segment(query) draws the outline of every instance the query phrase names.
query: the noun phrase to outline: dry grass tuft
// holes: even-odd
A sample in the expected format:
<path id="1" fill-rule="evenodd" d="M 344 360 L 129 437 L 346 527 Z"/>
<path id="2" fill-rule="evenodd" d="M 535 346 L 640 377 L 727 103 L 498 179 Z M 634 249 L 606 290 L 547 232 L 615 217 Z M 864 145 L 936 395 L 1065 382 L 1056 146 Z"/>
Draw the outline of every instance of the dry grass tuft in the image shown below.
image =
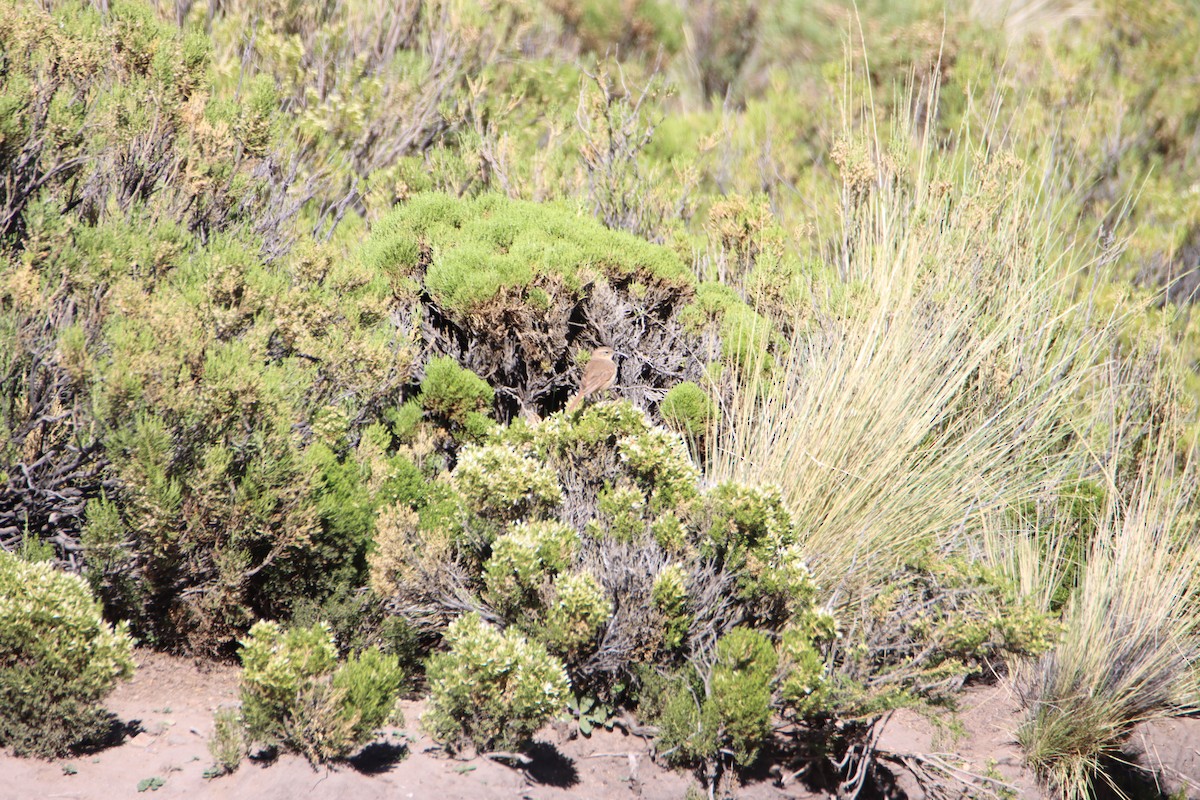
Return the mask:
<path id="1" fill-rule="evenodd" d="M 1180 514 L 1187 492 L 1161 468 L 1143 478 L 1129 502 L 1110 501 L 1082 565 L 1079 582 L 1064 612 L 1064 633 L 1058 648 L 1017 672 L 1016 682 L 1027 716 L 1017 735 L 1031 765 L 1067 799 L 1090 798 L 1101 779 L 1120 793 L 1104 770 L 1105 761 L 1120 758 L 1124 738 L 1136 724 L 1200 710 L 1200 674 L 1197 670 L 1200 642 L 1197 636 L 1195 567 Z M 1115 486 L 1110 488 L 1113 498 L 1122 495 Z"/>
<path id="2" fill-rule="evenodd" d="M 710 435 L 709 477 L 780 485 L 805 537 L 804 548 L 820 581 L 846 603 L 869 589 L 871 583 L 925 551 L 974 541 L 987 514 L 1023 502 L 1072 471 L 1082 454 L 1070 441 L 1069 410 L 1099 360 L 1100 327 L 1089 323 L 1084 308 L 1065 299 L 1064 284 L 1080 267 L 1069 243 L 1058 238 L 1052 206 L 1021 164 L 1005 154 L 969 153 L 968 146 L 934 160 L 931 145 L 899 132 L 888 143 L 846 141 L 833 148 L 843 181 L 843 236 L 829 256 L 858 288 L 848 307 L 824 312 L 816 323 L 796 324 L 785 349 L 768 356 L 738 384 Z"/>

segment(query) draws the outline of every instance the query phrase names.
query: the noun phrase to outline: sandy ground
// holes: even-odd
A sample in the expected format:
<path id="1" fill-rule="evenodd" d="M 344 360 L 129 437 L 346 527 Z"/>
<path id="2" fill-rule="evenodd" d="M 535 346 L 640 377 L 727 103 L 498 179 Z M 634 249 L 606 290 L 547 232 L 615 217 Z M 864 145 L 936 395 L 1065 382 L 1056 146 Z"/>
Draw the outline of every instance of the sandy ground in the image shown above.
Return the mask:
<path id="1" fill-rule="evenodd" d="M 215 709 L 237 703 L 237 669 L 226 666 L 198 667 L 193 661 L 139 650 L 136 678 L 115 690 L 108 704 L 129 732 L 120 745 L 56 762 L 0 756 L 0 800 L 63 798 L 75 800 L 110 800 L 114 798 L 193 798 L 279 800 L 295 798 L 372 800 L 376 798 L 545 800 L 631 798 L 682 800 L 696 782 L 693 776 L 656 767 L 643 740 L 616 732 L 597 731 L 591 738 L 572 737 L 566 724 L 546 728 L 533 748 L 534 763 L 522 771 L 481 757 L 467 761 L 448 758 L 419 730 L 420 704 L 405 703 L 406 725 L 389 731 L 351 764 L 315 771 L 301 758 L 284 754 L 269 764 L 247 759 L 236 773 L 212 779 L 204 776 L 212 761 L 207 749 Z M 895 713 L 884 729 L 878 745 L 896 772 L 896 797 L 922 798 L 926 796 L 913 772 L 962 777 L 960 788 L 989 785 L 983 775 L 1002 782 L 1016 797 L 1041 800 L 1045 797 L 1022 763 L 1011 735 L 1017 718 L 1016 703 L 1003 687 L 984 687 L 968 692 L 958 713 L 936 720 L 907 711 Z M 1142 729 L 1134 737 L 1144 762 L 1159 767 L 1164 788 L 1200 798 L 1200 720 L 1187 719 Z M 738 787 L 734 796 L 747 800 L 824 798 L 795 784 L 781 788 L 766 780 Z M 156 789 L 138 784 L 157 778 L 162 783 Z"/>

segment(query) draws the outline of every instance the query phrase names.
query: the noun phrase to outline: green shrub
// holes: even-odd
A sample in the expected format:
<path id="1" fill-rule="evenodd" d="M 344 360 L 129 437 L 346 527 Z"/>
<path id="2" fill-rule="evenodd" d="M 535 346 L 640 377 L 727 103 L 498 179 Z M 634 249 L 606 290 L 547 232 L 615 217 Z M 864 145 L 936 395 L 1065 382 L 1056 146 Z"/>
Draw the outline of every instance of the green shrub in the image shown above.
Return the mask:
<path id="1" fill-rule="evenodd" d="M 417 400 L 428 412 L 438 415 L 461 426 L 466 424 L 471 413 L 485 412 L 490 409 L 495 394 L 493 389 L 483 380 L 470 371 L 460 367 L 454 359 L 446 357 L 433 358 L 426 367 L 426 374 Z"/>
<path id="2" fill-rule="evenodd" d="M 572 563 L 578 544 L 578 535 L 568 527 L 559 523 L 549 521 L 516 525 L 493 542 L 491 556 L 484 566 L 484 580 L 487 598 L 492 605 L 503 613 L 514 616 L 524 613 L 539 611 L 542 604 L 541 592 L 555 577 Z"/>
<path id="3" fill-rule="evenodd" d="M 715 404 L 709 395 L 694 382 L 683 382 L 674 387 L 666 394 L 660 407 L 660 412 L 667 423 L 694 440 L 700 439 L 707 432 L 716 412 Z"/>
<path id="4" fill-rule="evenodd" d="M 479 752 L 519 749 L 539 728 L 564 708 L 570 685 L 562 665 L 549 655 L 542 645 L 528 641 L 514 631 L 501 633 L 473 613 L 458 619 L 447 628 L 445 640 L 448 650 L 431 656 L 426 667 L 430 688 L 430 708 L 421 720 L 434 738 L 454 751 L 469 744 Z"/>
<path id="5" fill-rule="evenodd" d="M 664 621 L 663 646 L 670 651 L 678 650 L 685 642 L 692 620 L 686 586 L 686 575 L 678 565 L 668 565 L 655 578 L 652 591 L 652 597 L 655 609 L 662 615 Z"/>
<path id="6" fill-rule="evenodd" d="M 801 718 L 829 711 L 833 706 L 829 691 L 829 680 L 824 659 L 818 645 L 822 640 L 832 638 L 835 633 L 830 626 L 815 635 L 813 631 L 796 628 L 785 629 L 778 646 L 782 676 L 779 693 L 781 703 L 790 713 Z"/>
<path id="7" fill-rule="evenodd" d="M 685 285 L 691 282 L 685 266 L 672 252 L 622 232 L 611 231 L 563 206 L 510 200 L 494 194 L 473 199 L 459 199 L 437 194 L 418 195 L 378 223 L 364 251 L 364 263 L 382 274 L 413 277 L 425 268 L 424 283 L 439 306 L 461 320 L 507 291 L 523 296 L 530 286 L 549 286 L 557 292 L 577 293 L 588 279 L 605 278 L 611 281 L 630 276 Z"/>
<path id="8" fill-rule="evenodd" d="M 548 610 L 544 628 L 537 632 L 538 638 L 544 642 L 551 651 L 570 658 L 594 643 L 598 634 L 609 621 L 613 611 L 613 604 L 595 577 L 585 573 L 574 573 L 561 576 L 554 582 L 553 589 L 555 599 Z"/>
<path id="9" fill-rule="evenodd" d="M 787 602 L 791 595 L 811 599 L 811 579 L 796 546 L 798 538 L 789 512 L 776 487 L 754 488 L 742 484 L 722 483 L 705 494 L 704 519 L 708 534 L 703 544 L 705 553 L 718 560 L 738 576 L 738 586 L 746 599 L 775 597 Z"/>
<path id="10" fill-rule="evenodd" d="M 630 664 L 645 661 L 665 666 L 695 658 L 704 660 L 719 637 L 738 624 L 756 625 L 773 634 L 790 627 L 806 633 L 811 648 L 822 649 L 833 633 L 832 618 L 816 607 L 816 588 L 798 549 L 796 531 L 777 491 L 728 483 L 704 491 L 681 438 L 657 426 L 627 403 L 599 403 L 573 416 L 556 415 L 537 423 L 518 423 L 497 431 L 491 444 L 467 447 L 447 482 L 441 510 L 388 507 L 379 515 L 377 549 L 372 558 L 373 585 L 415 626 L 434 636 L 459 615 L 465 590 L 477 607 L 495 613 L 488 621 L 535 640 L 564 660 L 572 680 L 608 703 L 632 677 Z M 540 495 L 561 502 L 528 502 Z"/>
<path id="11" fill-rule="evenodd" d="M 373 732 L 392 717 L 404 676 L 395 658 L 370 648 L 338 665 L 336 648 L 330 631 L 325 625 L 284 630 L 275 622 L 258 622 L 243 643 L 242 714 L 249 740 L 271 746 L 282 746 L 304 755 L 313 765 L 344 758 L 371 738 Z"/>
<path id="12" fill-rule="evenodd" d="M 138 394 L 140 378 L 152 364 L 173 377 L 203 369 L 203 358 L 182 367 L 183 349 L 174 336 L 147 336 L 139 350 L 157 350 L 150 358 L 125 360 L 129 353 L 106 335 L 118 319 L 142 316 L 142 310 L 128 307 L 170 280 L 182 282 L 189 258 L 226 236 L 248 239 L 247 250 L 286 253 L 292 240 L 291 221 L 276 216 L 292 180 L 248 181 L 249 174 L 272 170 L 270 156 L 247 152 L 226 126 L 210 124 L 205 115 L 215 106 L 209 93 L 210 46 L 203 34 L 189 33 L 160 19 L 150 4 L 136 0 L 113 0 L 110 14 L 79 0 L 40 5 L 5 0 L 0 3 L 0 33 L 6 65 L 0 78 L 0 181 L 6 188 L 0 231 L 0 350 L 5 374 L 27 374 L 29 380 L 7 381 L 0 391 L 0 463 L 5 471 L 22 462 L 30 472 L 25 482 L 0 488 L 0 529 L 15 524 L 34 537 L 59 540 L 62 553 L 78 543 L 87 500 L 99 495 L 102 482 L 112 498 L 120 494 L 106 468 L 107 427 L 96 418 L 111 406 L 91 392 L 102 383 Z M 194 308 L 167 310 L 158 333 L 210 323 L 228 336 L 246 322 L 246 311 L 224 291 Z M 111 409 L 128 423 L 139 409 L 126 406 Z M 28 446 L 9 451 L 11 433 Z M 173 381 L 163 381 L 166 393 L 178 395 Z M 29 395 L 32 385 L 55 388 Z M 113 365 L 119 377 L 100 378 Z M 69 453 L 58 445 L 76 441 Z"/>
<path id="13" fill-rule="evenodd" d="M 732 287 L 713 281 L 698 284 L 694 300 L 681 311 L 680 320 L 690 330 L 697 333 L 714 329 L 719 333 L 722 361 L 736 367 L 744 373 L 756 371 L 769 373 L 775 363 L 771 353 L 784 346 L 778 339 L 776 326 L 743 301 Z"/>
<path id="14" fill-rule="evenodd" d="M 133 674 L 132 644 L 123 624 L 113 627 L 103 621 L 99 605 L 81 578 L 61 573 L 47 563 L 29 564 L 0 549 L 0 744 L 20 755 L 51 757 L 64 755 L 73 746 L 100 737 L 108 731 L 111 717 L 100 704 L 117 682 Z"/>
<path id="15" fill-rule="evenodd" d="M 460 454 L 458 464 L 453 473 L 453 484 L 466 500 L 469 511 L 486 523 L 510 522 L 544 515 L 562 500 L 561 490 L 551 470 L 510 446 L 502 445 L 487 445 L 478 447 L 464 447 Z"/>
<path id="16" fill-rule="evenodd" d="M 317 442 L 303 453 L 302 464 L 310 478 L 300 511 L 315 515 L 317 524 L 306 541 L 289 549 L 288 558 L 268 569 L 263 579 L 263 601 L 260 607 L 282 613 L 293 613 L 297 605 L 310 602 L 323 603 L 337 596 L 344 596 L 363 583 L 366 572 L 366 554 L 374 531 L 375 501 L 368 483 L 369 469 L 351 454 L 339 454 L 323 443 Z"/>
<path id="17" fill-rule="evenodd" d="M 493 194 L 461 198 L 438 193 L 419 193 L 375 222 L 359 253 L 359 268 L 413 306 L 424 321 L 420 328 L 425 352 L 443 354 L 433 361 L 421 401 L 426 408 L 457 417 L 456 425 L 482 427 L 482 420 L 467 417 L 491 406 L 500 421 L 560 410 L 579 374 L 574 356 L 617 334 L 641 357 L 666 366 L 679 380 L 698 376 L 699 366 L 680 339 L 672 312 L 689 299 L 695 279 L 677 253 L 622 231 L 611 230 L 567 203 L 536 203 Z M 649 387 L 633 391 L 655 405 L 667 380 L 656 370 L 645 370 L 641 378 Z M 450 368 L 448 358 L 488 381 L 489 389 Z M 625 320 L 633 307 L 655 310 L 614 328 L 605 320 Z M 594 323 L 581 331 L 576 317 L 583 308 Z"/>
<path id="18" fill-rule="evenodd" d="M 697 672 L 690 681 L 680 681 L 669 695 L 661 714 L 662 736 L 660 748 L 673 751 L 672 760 L 684 764 L 708 763 L 715 764 L 722 761 L 722 751 L 730 751 L 735 764 L 746 766 L 754 761 L 771 732 L 772 693 L 778 657 L 770 641 L 763 633 L 747 628 L 736 628 L 718 641 L 715 660 L 706 679 Z"/>

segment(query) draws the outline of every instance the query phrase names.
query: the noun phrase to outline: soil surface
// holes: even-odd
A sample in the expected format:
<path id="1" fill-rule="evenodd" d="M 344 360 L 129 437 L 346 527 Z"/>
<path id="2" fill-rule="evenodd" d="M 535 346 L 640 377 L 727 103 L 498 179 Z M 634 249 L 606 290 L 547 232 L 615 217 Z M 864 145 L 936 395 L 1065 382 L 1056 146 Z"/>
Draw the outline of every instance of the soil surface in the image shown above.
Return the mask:
<path id="1" fill-rule="evenodd" d="M 269 762 L 248 758 L 231 776 L 205 777 L 212 762 L 207 746 L 216 709 L 237 704 L 238 669 L 228 666 L 202 664 L 144 650 L 137 652 L 138 672 L 111 695 L 107 704 L 122 725 L 118 743 L 97 751 L 58 761 L 23 760 L 0 753 L 0 800 L 150 798 L 279 799 L 304 798 L 407 799 L 604 800 L 623 798 L 683 800 L 692 786 L 704 797 L 694 776 L 656 766 L 646 740 L 600 729 L 589 738 L 573 735 L 574 726 L 563 723 L 545 728 L 529 752 L 533 761 L 522 769 L 485 758 L 462 760 L 450 758 L 420 731 L 421 703 L 403 703 L 406 725 L 390 729 L 349 763 L 316 771 L 301 758 L 285 754 Z M 877 742 L 881 755 L 896 777 L 896 797 L 926 797 L 920 778 L 939 780 L 943 788 L 959 792 L 971 786 L 1010 790 L 1009 796 L 1039 800 L 1046 797 L 1023 765 L 1012 736 L 1018 714 L 1015 700 L 1003 686 L 970 689 L 957 713 L 934 718 L 903 710 L 890 717 Z M 1133 737 L 1142 762 L 1159 769 L 1163 788 L 1200 798 L 1200 720 L 1183 719 L 1139 729 Z M 733 796 L 746 800 L 826 798 L 793 781 L 783 786 L 767 775 L 761 780 L 733 788 Z"/>

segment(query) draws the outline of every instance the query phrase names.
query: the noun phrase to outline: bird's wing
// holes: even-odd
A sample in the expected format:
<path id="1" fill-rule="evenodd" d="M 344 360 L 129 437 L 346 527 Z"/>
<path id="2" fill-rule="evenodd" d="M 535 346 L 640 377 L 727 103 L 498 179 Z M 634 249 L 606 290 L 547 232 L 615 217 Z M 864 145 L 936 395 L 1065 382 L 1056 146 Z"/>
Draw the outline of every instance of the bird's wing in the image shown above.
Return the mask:
<path id="1" fill-rule="evenodd" d="M 586 394 L 604 387 L 615 376 L 615 365 L 612 361 L 605 359 L 592 359 L 586 367 L 580 383 L 580 394 Z"/>

